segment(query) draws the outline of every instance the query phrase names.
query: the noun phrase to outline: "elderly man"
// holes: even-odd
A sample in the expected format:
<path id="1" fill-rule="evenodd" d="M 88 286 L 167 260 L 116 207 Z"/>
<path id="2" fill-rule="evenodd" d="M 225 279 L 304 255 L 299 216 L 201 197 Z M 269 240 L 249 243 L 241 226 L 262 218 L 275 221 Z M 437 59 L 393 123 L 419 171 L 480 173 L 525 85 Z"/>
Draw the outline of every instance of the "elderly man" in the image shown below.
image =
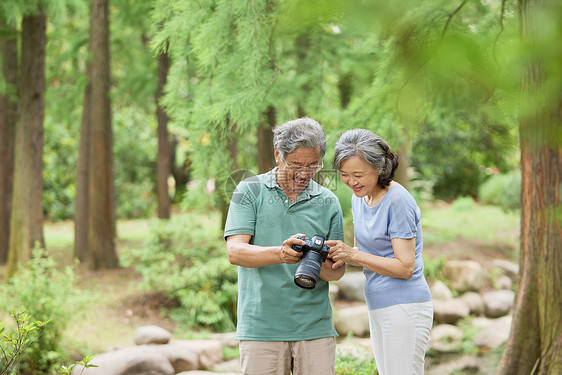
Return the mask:
<path id="1" fill-rule="evenodd" d="M 335 331 L 332 321 L 332 311 L 328 294 L 328 282 L 340 279 L 346 271 L 344 267 L 332 268 L 333 262 L 329 259 L 322 263 L 314 289 L 307 289 L 297 286 L 293 280 L 303 252 L 293 250 L 292 245 L 306 245 L 305 241 L 296 237 L 305 235 L 308 240 L 316 235 L 333 240 L 343 240 L 343 222 L 341 208 L 338 200 L 332 192 L 313 181 L 312 177 L 323 165 L 322 161 L 326 148 L 325 133 L 319 123 L 309 118 L 300 118 L 274 128 L 274 153 L 277 167 L 268 172 L 243 181 L 237 187 L 230 206 L 224 233 L 230 262 L 239 266 L 239 287 L 237 337 L 239 341 L 242 372 L 247 375 L 288 375 L 335 374 Z"/>

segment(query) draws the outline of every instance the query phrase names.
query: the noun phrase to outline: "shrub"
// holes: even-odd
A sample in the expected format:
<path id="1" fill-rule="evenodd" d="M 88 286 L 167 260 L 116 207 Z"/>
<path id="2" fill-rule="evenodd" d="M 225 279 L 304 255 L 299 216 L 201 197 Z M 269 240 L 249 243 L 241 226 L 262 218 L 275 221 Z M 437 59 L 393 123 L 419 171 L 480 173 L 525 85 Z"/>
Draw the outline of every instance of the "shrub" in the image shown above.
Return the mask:
<path id="1" fill-rule="evenodd" d="M 348 341 L 354 336 L 350 333 L 343 342 L 339 343 L 336 348 L 335 375 L 377 375 L 378 371 L 375 362 L 371 349 L 351 344 Z"/>
<path id="2" fill-rule="evenodd" d="M 36 247 L 33 251 L 33 256 L 26 267 L 20 270 L 4 285 L 0 286 L 0 307 L 5 311 L 13 311 L 23 306 L 27 309 L 30 319 L 36 322 L 49 322 L 48 328 L 32 342 L 19 359 L 21 372 L 28 374 L 44 374 L 54 369 L 56 364 L 68 359 L 68 351 L 61 347 L 61 338 L 64 330 L 73 317 L 81 313 L 88 302 L 92 301 L 94 297 L 91 293 L 80 291 L 74 287 L 75 282 L 72 268 L 68 267 L 61 271 L 56 269 L 56 265 L 53 259 L 49 258 L 43 249 Z"/>
<path id="3" fill-rule="evenodd" d="M 237 284 L 237 269 L 228 262 L 224 241 L 220 230 L 212 218 L 194 214 L 192 215 L 178 215 L 167 221 L 157 221 L 144 248 L 133 250 L 127 250 L 122 258 L 125 265 L 134 265 L 143 276 L 143 285 L 146 289 L 159 292 L 179 302 L 180 307 L 170 310 L 170 317 L 182 325 L 191 328 L 203 327 L 219 331 L 226 331 L 234 329 L 236 318 Z"/>
<path id="4" fill-rule="evenodd" d="M 521 183 L 521 178 L 520 171 L 515 171 L 505 174 L 492 175 L 480 186 L 478 195 L 480 201 L 484 203 L 501 207 L 505 211 L 520 209 Z"/>
<path id="5" fill-rule="evenodd" d="M 11 315 L 15 321 L 15 330 L 7 330 L 4 326 L 4 321 L 0 322 L 0 374 L 3 375 L 16 370 L 19 365 L 19 359 L 24 350 L 41 336 L 44 330 L 44 327 L 47 322 L 39 322 L 41 321 L 30 322 L 30 316 L 23 306 L 18 310 L 14 310 Z"/>
<path id="6" fill-rule="evenodd" d="M 423 256 L 424 268 L 423 272 L 426 279 L 434 281 L 438 280 L 440 277 L 441 271 L 445 262 L 445 256 L 442 255 L 435 259 Z"/>
<path id="7" fill-rule="evenodd" d="M 473 210 L 476 206 L 476 204 L 473 198 L 468 196 L 458 197 L 455 201 L 453 201 L 451 208 L 455 211 L 468 211 Z"/>

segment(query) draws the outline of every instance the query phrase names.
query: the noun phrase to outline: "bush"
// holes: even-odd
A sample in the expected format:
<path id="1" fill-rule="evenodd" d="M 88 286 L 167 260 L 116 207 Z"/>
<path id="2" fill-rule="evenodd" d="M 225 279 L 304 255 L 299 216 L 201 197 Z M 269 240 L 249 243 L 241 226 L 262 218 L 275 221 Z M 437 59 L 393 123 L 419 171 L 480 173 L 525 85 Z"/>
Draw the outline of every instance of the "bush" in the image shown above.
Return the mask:
<path id="1" fill-rule="evenodd" d="M 343 342 L 339 343 L 336 348 L 335 375 L 377 375 L 378 372 L 375 361 L 370 348 L 360 347 L 361 346 L 348 345 L 348 341 L 354 336 L 350 333 Z"/>
<path id="2" fill-rule="evenodd" d="M 33 256 L 26 268 L 20 270 L 4 285 L 0 286 L 0 308 L 5 311 L 14 311 L 23 306 L 27 309 L 30 319 L 37 322 L 48 322 L 48 328 L 39 335 L 21 355 L 19 359 L 21 372 L 28 374 L 43 374 L 52 371 L 57 363 L 61 363 L 68 360 L 68 351 L 61 347 L 61 340 L 63 332 L 72 318 L 83 312 L 86 304 L 95 298 L 91 293 L 80 291 L 74 287 L 75 282 L 73 268 L 68 267 L 61 271 L 56 269 L 56 265 L 53 259 L 49 258 L 43 249 L 36 247 L 33 251 Z"/>
<path id="3" fill-rule="evenodd" d="M 16 371 L 19 365 L 19 359 L 24 350 L 42 335 L 46 322 L 35 321 L 30 323 L 30 317 L 27 311 L 23 307 L 18 310 L 14 310 L 11 315 L 15 321 L 15 329 L 8 331 L 4 326 L 4 321 L 0 322 L 0 374 L 2 375 Z"/>
<path id="4" fill-rule="evenodd" d="M 472 197 L 460 197 L 453 201 L 451 208 L 455 211 L 470 211 L 475 209 L 476 205 L 476 203 Z"/>
<path id="5" fill-rule="evenodd" d="M 424 268 L 423 272 L 426 279 L 433 281 L 439 280 L 440 278 L 441 271 L 445 262 L 445 256 L 442 255 L 437 258 L 433 259 L 428 257 L 423 256 Z"/>
<path id="6" fill-rule="evenodd" d="M 478 195 L 480 201 L 484 203 L 501 207 L 505 211 L 520 209 L 521 183 L 521 176 L 520 171 L 514 171 L 507 174 L 492 175 L 480 186 Z"/>
<path id="7" fill-rule="evenodd" d="M 176 216 L 169 220 L 156 222 L 148 240 L 143 249 L 127 250 L 122 258 L 125 265 L 134 265 L 143 276 L 143 285 L 146 289 L 159 292 L 180 303 L 180 307 L 172 309 L 170 315 L 172 319 L 189 328 L 203 327 L 219 331 L 229 331 L 235 328 L 236 319 L 237 283 L 237 268 L 229 263 L 221 230 L 216 225 L 217 221 L 210 217 L 192 214 Z"/>

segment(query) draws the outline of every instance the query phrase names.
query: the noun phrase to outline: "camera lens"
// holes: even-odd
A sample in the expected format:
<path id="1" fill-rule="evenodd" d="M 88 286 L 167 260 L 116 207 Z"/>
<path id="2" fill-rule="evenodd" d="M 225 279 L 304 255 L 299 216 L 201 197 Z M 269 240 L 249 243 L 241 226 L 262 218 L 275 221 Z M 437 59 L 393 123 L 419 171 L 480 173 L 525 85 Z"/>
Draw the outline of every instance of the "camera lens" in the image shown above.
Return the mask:
<path id="1" fill-rule="evenodd" d="M 315 287 L 316 281 L 310 277 L 302 275 L 297 275 L 299 276 L 295 276 L 294 280 L 296 284 L 302 288 L 308 289 L 312 289 Z"/>
<path id="2" fill-rule="evenodd" d="M 307 289 L 312 289 L 314 288 L 319 277 L 320 272 L 323 259 L 322 260 L 322 255 L 315 251 L 308 251 L 303 257 L 296 271 L 294 279 L 295 284 L 302 288 Z"/>

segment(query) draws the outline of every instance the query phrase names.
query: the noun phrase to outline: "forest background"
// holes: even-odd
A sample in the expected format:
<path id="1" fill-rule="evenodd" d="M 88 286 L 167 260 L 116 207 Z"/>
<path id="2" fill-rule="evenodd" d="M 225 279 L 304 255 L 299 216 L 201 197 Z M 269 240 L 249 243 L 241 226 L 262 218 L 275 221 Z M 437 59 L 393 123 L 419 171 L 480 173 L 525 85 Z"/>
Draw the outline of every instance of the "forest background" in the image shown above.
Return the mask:
<path id="1" fill-rule="evenodd" d="M 93 270 L 116 268 L 130 262 L 138 265 L 151 285 L 161 283 L 173 260 L 182 259 L 189 268 L 204 265 L 209 272 L 199 274 L 201 290 L 184 290 L 186 274 L 165 280 L 169 294 L 186 304 L 201 301 L 197 315 L 186 320 L 219 330 L 229 329 L 235 318 L 232 298 L 236 281 L 224 259 L 211 257 L 221 237 L 206 229 L 215 225 L 190 216 L 187 222 L 174 219 L 174 213 L 218 211 L 221 225 L 235 184 L 244 177 L 273 167 L 272 127 L 303 115 L 317 119 L 327 131 L 328 151 L 319 180 L 337 193 L 349 221 L 349 195 L 329 166 L 333 145 L 343 131 L 358 127 L 370 129 L 385 138 L 400 155 L 401 164 L 396 178 L 421 202 L 468 197 L 509 210 L 521 210 L 521 278 L 516 306 L 521 307 L 498 372 L 516 374 L 536 367 L 543 373 L 560 368 L 561 296 L 552 286 L 560 284 L 560 212 L 562 47 L 561 6 L 551 1 L 464 0 L 452 3 L 447 1 L 275 1 L 83 0 L 18 1 L 4 0 L 0 5 L 1 74 L 0 83 L 0 262 L 6 263 L 6 275 L 18 280 L 18 274 L 48 265 L 32 263 L 33 248 L 50 249 L 43 236 L 44 221 L 73 220 L 75 229 L 74 256 Z M 125 254 L 116 248 L 116 220 L 156 216 L 161 220 L 144 251 Z M 204 306 L 206 280 L 216 280 L 215 306 Z M 527 342 L 516 339 L 517 330 L 529 324 L 536 326 L 537 335 Z M 186 251 L 181 240 L 195 245 Z"/>

